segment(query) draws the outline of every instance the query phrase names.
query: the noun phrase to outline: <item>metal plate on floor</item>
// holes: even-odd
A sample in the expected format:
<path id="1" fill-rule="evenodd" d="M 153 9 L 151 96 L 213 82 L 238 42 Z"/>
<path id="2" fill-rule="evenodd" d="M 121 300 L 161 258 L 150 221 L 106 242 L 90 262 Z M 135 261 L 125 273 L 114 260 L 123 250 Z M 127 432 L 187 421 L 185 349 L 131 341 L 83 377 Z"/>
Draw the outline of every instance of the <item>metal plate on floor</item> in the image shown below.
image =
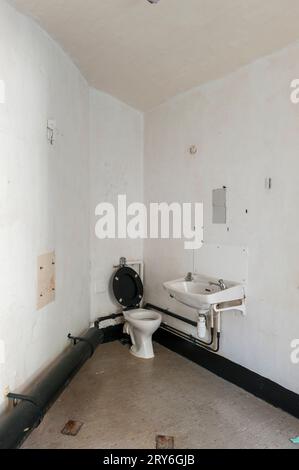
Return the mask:
<path id="1" fill-rule="evenodd" d="M 174 437 L 170 436 L 168 436 L 158 435 L 156 438 L 156 449 L 174 449 Z"/>
<path id="2" fill-rule="evenodd" d="M 71 420 L 69 421 L 68 421 L 62 430 L 61 433 L 68 436 L 77 436 L 83 425 L 83 423 L 76 421 Z"/>

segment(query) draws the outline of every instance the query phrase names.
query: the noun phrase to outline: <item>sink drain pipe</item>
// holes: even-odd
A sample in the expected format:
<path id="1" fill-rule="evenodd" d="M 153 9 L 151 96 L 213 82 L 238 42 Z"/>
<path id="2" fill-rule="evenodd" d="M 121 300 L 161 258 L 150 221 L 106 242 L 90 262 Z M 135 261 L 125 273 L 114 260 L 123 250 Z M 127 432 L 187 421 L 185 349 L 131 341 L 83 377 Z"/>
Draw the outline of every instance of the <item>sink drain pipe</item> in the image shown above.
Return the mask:
<path id="1" fill-rule="evenodd" d="M 216 346 L 214 347 L 209 347 L 204 344 L 207 344 L 200 341 L 192 335 L 186 333 L 182 331 L 168 325 L 164 323 L 161 324 L 161 329 L 170 332 L 170 333 L 180 337 L 181 338 L 190 342 L 200 348 L 202 348 L 209 351 L 214 353 L 218 353 L 220 349 L 220 340 L 221 336 L 220 332 L 217 332 L 216 342 Z M 215 342 L 214 337 L 213 335 L 213 343 Z"/>
<path id="2" fill-rule="evenodd" d="M 97 346 L 103 342 L 104 336 L 103 332 L 97 328 L 92 328 L 82 337 L 72 337 L 71 335 L 67 336 L 74 341 L 74 345 L 37 385 L 26 395 L 9 394 L 8 398 L 13 399 L 16 405 L 14 409 L 6 416 L 3 417 L 0 422 L 0 449 L 14 449 L 19 447 L 29 435 L 40 423 L 47 411 L 74 376 L 87 360 L 91 357 Z"/>
<path id="3" fill-rule="evenodd" d="M 165 323 L 161 323 L 161 329 L 165 330 L 190 342 L 197 346 L 207 350 L 211 352 L 218 353 L 220 349 L 220 341 L 221 337 L 219 319 L 218 320 L 217 332 L 215 336 L 214 320 L 212 324 L 213 325 L 210 329 L 211 336 L 209 342 L 202 341 L 192 335 L 184 332 Z M 159 312 L 181 321 L 192 326 L 197 327 L 198 323 L 194 321 L 165 309 L 156 306 L 148 303 L 145 305 L 145 309 L 153 309 L 159 311 Z M 215 348 L 214 345 L 215 341 L 216 343 Z"/>

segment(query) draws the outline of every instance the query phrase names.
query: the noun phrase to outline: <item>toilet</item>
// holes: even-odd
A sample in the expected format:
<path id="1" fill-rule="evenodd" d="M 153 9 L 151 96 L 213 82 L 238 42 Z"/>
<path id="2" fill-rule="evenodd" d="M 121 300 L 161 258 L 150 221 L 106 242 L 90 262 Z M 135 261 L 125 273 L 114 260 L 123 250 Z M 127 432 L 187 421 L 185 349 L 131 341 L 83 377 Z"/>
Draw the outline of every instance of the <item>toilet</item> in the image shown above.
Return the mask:
<path id="1" fill-rule="evenodd" d="M 123 266 L 114 275 L 112 284 L 114 295 L 117 301 L 123 308 L 123 313 L 125 320 L 124 333 L 129 334 L 132 342 L 131 353 L 138 358 L 146 359 L 150 359 L 154 358 L 152 338 L 153 334 L 157 331 L 161 324 L 162 320 L 162 316 L 157 312 L 140 308 L 143 297 L 143 285 L 140 277 L 135 270 L 127 266 Z"/>

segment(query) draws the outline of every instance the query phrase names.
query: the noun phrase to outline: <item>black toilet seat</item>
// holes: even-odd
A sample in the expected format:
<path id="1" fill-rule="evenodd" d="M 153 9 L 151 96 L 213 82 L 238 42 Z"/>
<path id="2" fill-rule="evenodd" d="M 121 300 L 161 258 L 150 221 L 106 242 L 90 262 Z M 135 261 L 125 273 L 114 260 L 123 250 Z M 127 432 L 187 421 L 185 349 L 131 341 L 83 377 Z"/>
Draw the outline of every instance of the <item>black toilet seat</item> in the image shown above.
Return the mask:
<path id="1" fill-rule="evenodd" d="M 118 303 L 124 307 L 129 308 L 138 308 L 142 300 L 144 291 L 142 282 L 140 277 L 135 270 L 129 267 L 121 267 L 115 274 L 113 278 L 113 292 Z"/>

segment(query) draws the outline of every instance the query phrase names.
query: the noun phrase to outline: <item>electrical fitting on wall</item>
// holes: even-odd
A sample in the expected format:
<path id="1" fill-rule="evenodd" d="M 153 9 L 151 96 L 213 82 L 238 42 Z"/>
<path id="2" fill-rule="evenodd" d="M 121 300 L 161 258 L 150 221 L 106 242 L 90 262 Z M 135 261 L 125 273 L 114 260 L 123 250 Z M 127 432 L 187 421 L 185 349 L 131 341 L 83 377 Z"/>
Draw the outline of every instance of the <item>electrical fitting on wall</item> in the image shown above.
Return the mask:
<path id="1" fill-rule="evenodd" d="M 272 179 L 273 178 L 269 177 L 265 179 L 265 189 L 267 190 L 271 190 L 272 188 Z"/>
<path id="2" fill-rule="evenodd" d="M 191 147 L 190 145 L 189 152 L 191 156 L 195 156 L 198 152 L 198 149 L 196 145 L 192 145 Z"/>
<path id="3" fill-rule="evenodd" d="M 52 147 L 55 143 L 56 137 L 56 121 L 54 120 L 48 120 L 47 123 L 47 137 L 48 141 Z"/>
<path id="4" fill-rule="evenodd" d="M 6 91 L 5 82 L 4 80 L 0 80 L 0 104 L 5 104 L 6 98 Z"/>

